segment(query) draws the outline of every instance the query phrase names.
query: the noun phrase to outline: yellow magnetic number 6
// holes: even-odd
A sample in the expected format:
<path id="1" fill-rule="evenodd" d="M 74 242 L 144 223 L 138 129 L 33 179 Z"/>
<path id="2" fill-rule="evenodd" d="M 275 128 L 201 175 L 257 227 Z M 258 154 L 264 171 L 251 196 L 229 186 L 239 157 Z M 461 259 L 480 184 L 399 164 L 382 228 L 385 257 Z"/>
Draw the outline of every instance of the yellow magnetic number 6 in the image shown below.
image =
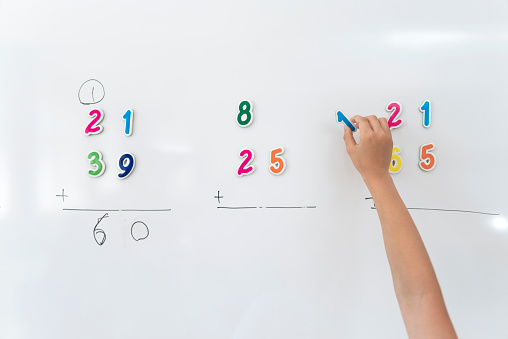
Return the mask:
<path id="1" fill-rule="evenodd" d="M 401 170 L 402 166 L 402 160 L 399 154 L 401 151 L 399 147 L 395 146 L 394 145 L 392 152 L 392 157 L 390 163 L 389 172 L 393 174 L 397 173 Z"/>

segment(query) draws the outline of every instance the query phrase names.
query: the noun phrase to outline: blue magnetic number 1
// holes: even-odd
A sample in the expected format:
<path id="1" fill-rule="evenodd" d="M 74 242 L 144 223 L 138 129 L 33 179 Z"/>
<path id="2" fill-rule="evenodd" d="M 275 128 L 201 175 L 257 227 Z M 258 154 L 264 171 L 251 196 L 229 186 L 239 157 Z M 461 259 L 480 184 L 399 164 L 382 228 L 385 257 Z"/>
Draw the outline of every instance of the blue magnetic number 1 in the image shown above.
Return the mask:
<path id="1" fill-rule="evenodd" d="M 356 129 L 355 127 L 340 110 L 339 112 L 338 110 L 337 115 L 337 122 L 342 122 L 347 126 L 354 132 L 356 131 Z"/>
<path id="2" fill-rule="evenodd" d="M 431 105 L 430 101 L 426 100 L 420 108 L 420 111 L 424 114 L 423 119 L 423 125 L 425 128 L 429 128 L 431 124 Z"/>
<path id="3" fill-rule="evenodd" d="M 133 115 L 133 110 L 127 110 L 127 112 L 123 115 L 123 119 L 125 119 L 125 133 L 128 137 L 129 136 L 132 134 L 132 127 Z"/>

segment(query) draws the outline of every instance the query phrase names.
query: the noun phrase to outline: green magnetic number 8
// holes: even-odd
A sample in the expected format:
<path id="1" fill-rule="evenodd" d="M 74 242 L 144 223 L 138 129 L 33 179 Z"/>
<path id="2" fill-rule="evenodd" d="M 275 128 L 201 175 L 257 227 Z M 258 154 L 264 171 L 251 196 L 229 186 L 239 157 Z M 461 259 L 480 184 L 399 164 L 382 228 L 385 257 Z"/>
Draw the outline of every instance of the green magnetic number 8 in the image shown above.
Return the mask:
<path id="1" fill-rule="evenodd" d="M 250 111 L 252 106 L 250 102 L 248 101 L 242 101 L 239 106 L 239 113 L 237 117 L 237 121 L 238 123 L 241 127 L 245 127 L 249 126 L 252 122 L 253 118 L 252 112 Z"/>
<path id="2" fill-rule="evenodd" d="M 100 176 L 104 173 L 105 169 L 105 164 L 102 160 L 102 156 L 101 152 L 97 151 L 93 151 L 88 154 L 88 158 L 91 165 L 96 167 L 95 168 L 94 170 L 89 170 L 89 175 L 96 177 Z"/>

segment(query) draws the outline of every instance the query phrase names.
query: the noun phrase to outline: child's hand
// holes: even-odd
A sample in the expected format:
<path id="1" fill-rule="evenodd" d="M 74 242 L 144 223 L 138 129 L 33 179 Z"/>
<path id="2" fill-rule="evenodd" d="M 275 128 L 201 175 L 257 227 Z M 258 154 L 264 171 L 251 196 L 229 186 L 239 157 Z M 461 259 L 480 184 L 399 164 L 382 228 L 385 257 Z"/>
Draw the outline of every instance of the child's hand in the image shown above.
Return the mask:
<path id="1" fill-rule="evenodd" d="M 364 117 L 360 116 L 355 116 L 349 120 L 357 125 L 360 131 L 360 140 L 358 145 L 353 137 L 353 133 L 350 128 L 344 126 L 344 139 L 347 151 L 355 167 L 361 175 L 366 184 L 389 176 L 389 169 L 392 153 L 393 143 L 391 133 L 386 119 L 373 116 Z"/>

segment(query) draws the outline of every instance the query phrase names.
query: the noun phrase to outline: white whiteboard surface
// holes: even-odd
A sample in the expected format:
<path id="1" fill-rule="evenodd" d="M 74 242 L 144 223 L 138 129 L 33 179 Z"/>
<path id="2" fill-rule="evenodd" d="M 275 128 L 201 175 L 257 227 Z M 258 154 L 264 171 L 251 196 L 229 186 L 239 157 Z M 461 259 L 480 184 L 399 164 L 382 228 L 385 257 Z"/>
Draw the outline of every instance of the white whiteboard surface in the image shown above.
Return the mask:
<path id="1" fill-rule="evenodd" d="M 496 215 L 449 211 L 411 210 L 436 270 L 453 323 L 461 338 L 508 338 L 508 232 L 506 228 L 508 148 L 506 100 L 508 93 L 508 3 L 504 1 L 428 1 L 416 4 L 403 1 L 121 1 L 62 1 L 4 0 L 0 2 L 0 302 L 0 338 L 404 338 L 406 334 L 394 294 L 377 216 L 367 191 L 344 150 L 341 126 L 334 121 L 334 113 L 389 116 L 384 107 L 393 100 L 402 103 L 404 126 L 393 131 L 395 144 L 402 148 L 403 169 L 393 178 L 408 207 L 482 212 Z M 95 78 L 104 85 L 104 99 L 95 105 L 82 105 L 77 94 L 81 84 Z M 418 167 L 419 146 L 434 141 L 437 167 L 426 173 Z M 255 173 L 240 178 L 235 174 L 241 162 L 238 153 L 246 147 L 255 151 Z M 276 177 L 268 171 L 271 148 L 284 147 L 287 170 Z M 126 180 L 117 180 L 116 162 L 127 151 L 136 157 L 135 169 Z M 106 172 L 99 178 L 90 177 L 87 156 L 93 149 L 103 152 Z M 98 108 L 104 111 L 103 133 L 86 137 L 84 129 L 90 121 L 89 111 Z M 251 100 L 255 121 L 244 129 L 235 122 L 240 101 Z M 419 108 L 425 99 L 432 102 L 432 127 L 423 129 Z M 135 242 L 130 231 L 134 222 L 141 221 L 149 228 L 148 238 Z M 125 137 L 123 113 L 134 109 L 134 133 Z M 108 212 L 99 225 L 107 237 L 101 247 L 94 239 L 94 225 Z M 251 209 L 218 209 L 222 207 L 264 207 Z M 265 207 L 314 207 L 296 210 Z M 76 211 L 67 209 L 103 209 L 107 211 Z M 166 209 L 170 211 L 125 211 Z"/>

